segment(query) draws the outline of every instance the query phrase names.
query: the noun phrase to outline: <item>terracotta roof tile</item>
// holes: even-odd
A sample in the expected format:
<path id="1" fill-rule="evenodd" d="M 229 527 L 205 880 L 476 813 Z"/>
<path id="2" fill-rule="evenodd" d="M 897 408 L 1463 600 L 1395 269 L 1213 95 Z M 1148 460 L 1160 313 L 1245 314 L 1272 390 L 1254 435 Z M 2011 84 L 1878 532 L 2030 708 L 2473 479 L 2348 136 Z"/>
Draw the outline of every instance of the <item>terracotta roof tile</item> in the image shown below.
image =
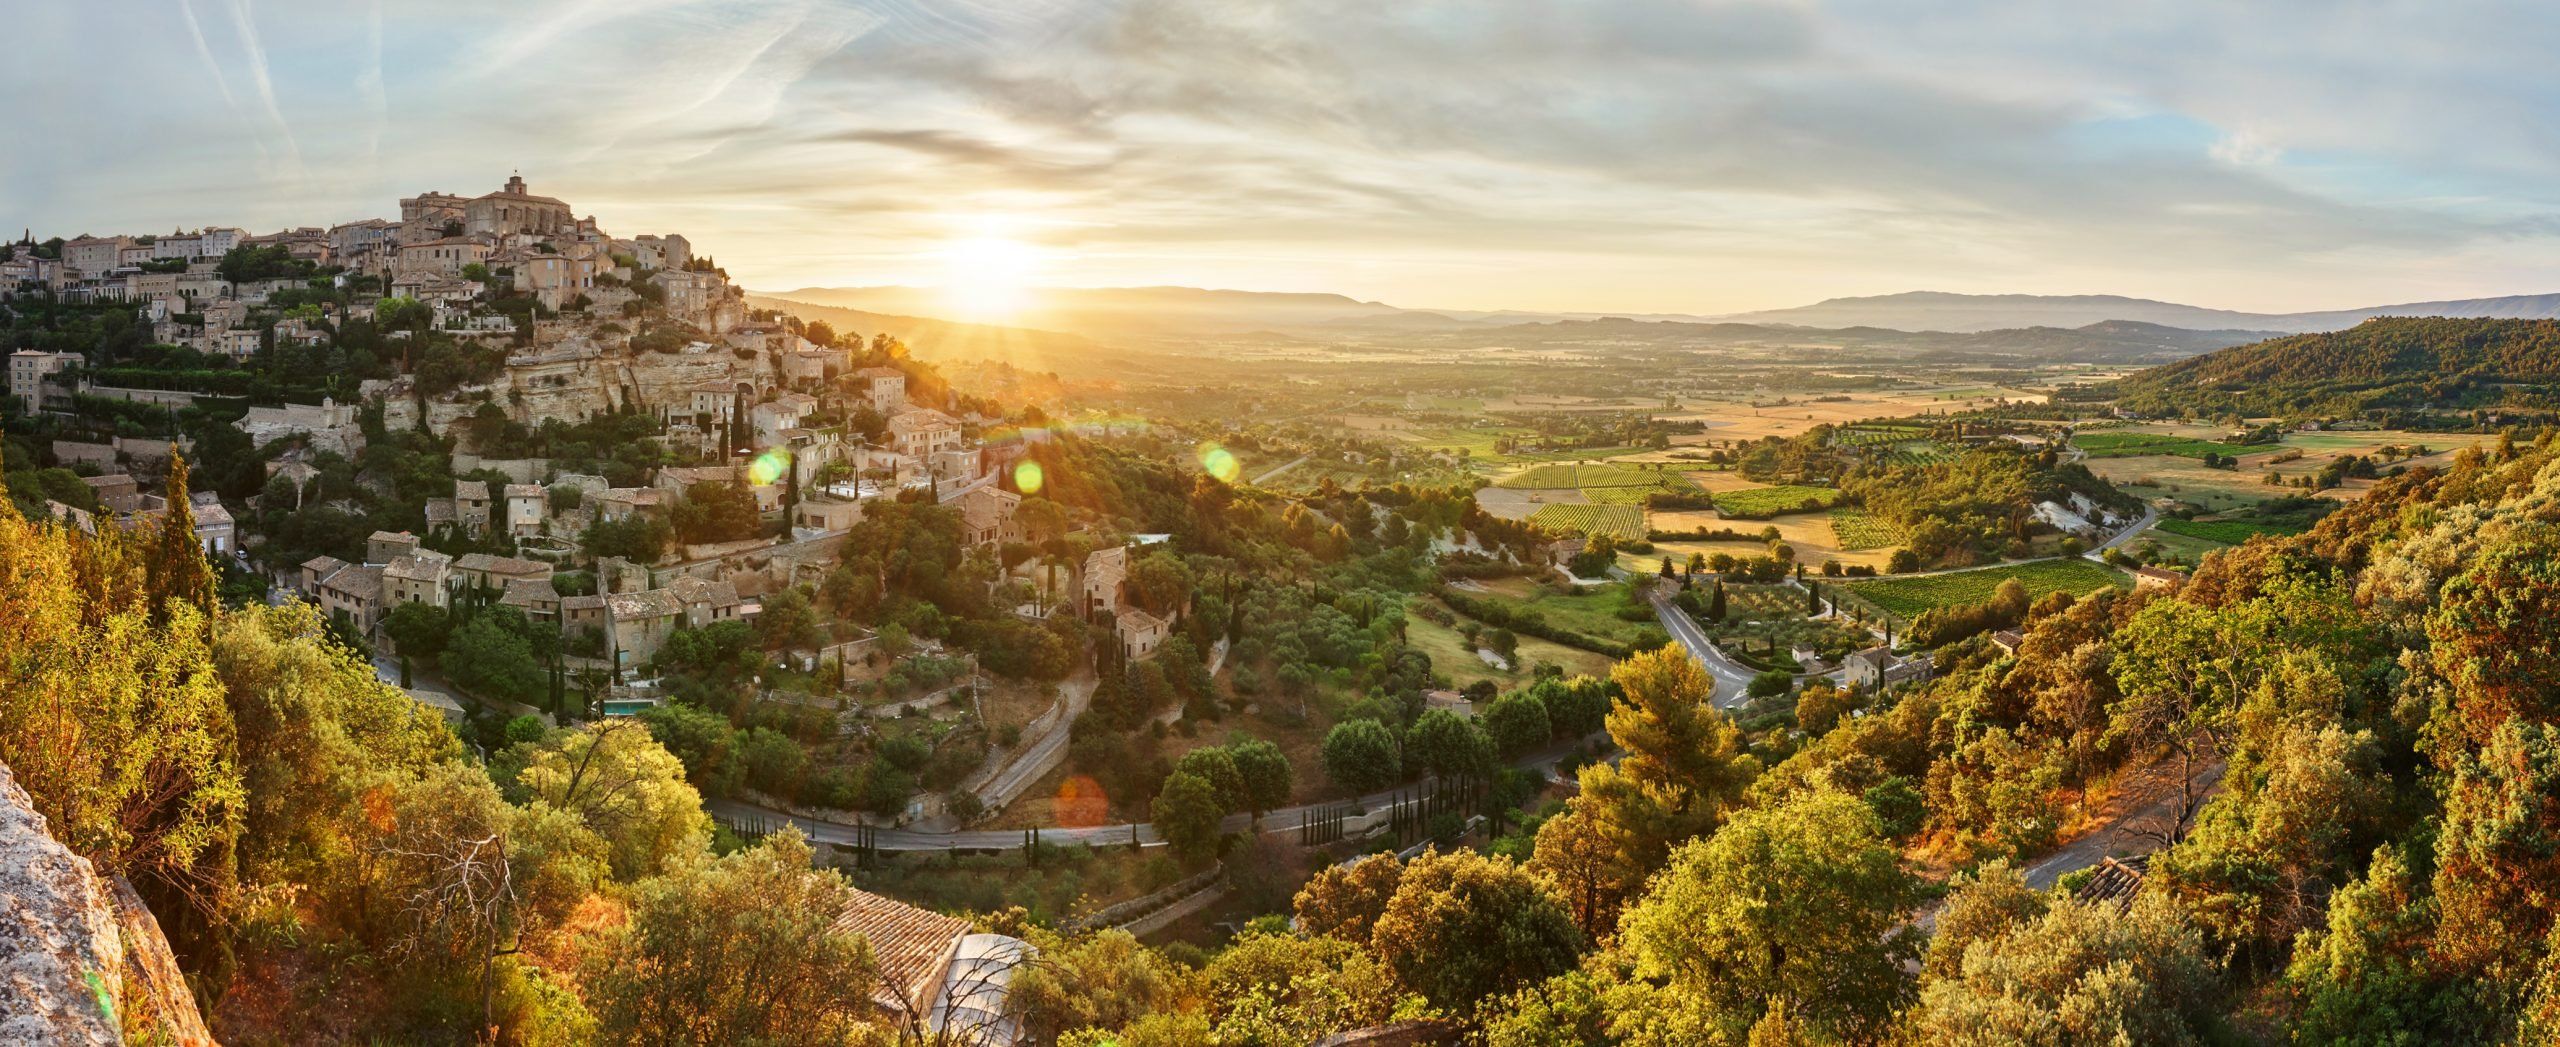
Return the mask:
<path id="1" fill-rule="evenodd" d="M 930 1003 L 940 988 L 941 977 L 960 939 L 974 930 L 968 920 L 938 914 L 858 889 L 831 927 L 836 931 L 859 933 L 869 941 L 886 987 L 894 986 L 911 1006 L 920 1009 Z"/>

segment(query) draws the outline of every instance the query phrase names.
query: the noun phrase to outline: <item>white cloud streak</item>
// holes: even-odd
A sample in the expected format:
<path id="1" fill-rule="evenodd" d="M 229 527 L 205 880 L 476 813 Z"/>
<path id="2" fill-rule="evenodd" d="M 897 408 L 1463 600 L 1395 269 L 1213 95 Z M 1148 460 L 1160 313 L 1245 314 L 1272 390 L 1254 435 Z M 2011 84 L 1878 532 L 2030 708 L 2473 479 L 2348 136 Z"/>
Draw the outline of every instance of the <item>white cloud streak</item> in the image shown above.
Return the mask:
<path id="1" fill-rule="evenodd" d="M 1922 15 L 1881 0 L 802 0 L 745 7 L 675 1 L 298 8 L 255 25 L 242 0 L 230 9 L 238 47 L 220 47 L 182 4 L 187 39 L 156 55 L 108 16 L 61 15 L 63 41 L 27 50 L 28 77 L 76 78 L 75 57 L 111 43 L 143 49 L 94 99 L 100 123 L 199 151 L 180 166 L 128 155 L 133 136 L 62 143 L 61 162 L 105 177 L 58 180 L 0 171 L 0 200 L 27 199 L 32 223 L 315 222 L 310 200 L 259 198 L 260 171 L 298 165 L 314 197 L 379 212 L 396 196 L 432 187 L 474 192 L 511 168 L 621 228 L 683 229 L 751 282 L 768 285 L 889 281 L 973 215 L 1007 215 L 1073 265 L 1051 275 L 1078 284 L 1169 282 L 1334 290 L 1422 305 L 1712 311 L 1912 288 L 2135 293 L 2251 308 L 2306 308 L 2560 287 L 2560 80 L 2536 46 L 2560 16 L 2530 11 L 2173 0 L 2124 8 L 1953 0 Z M 242 134 L 199 136 L 210 100 L 163 73 L 191 46 Z M 216 53 L 238 53 L 262 114 L 246 114 Z M 123 216 L 137 195 L 166 207 Z"/>
<path id="2" fill-rule="evenodd" d="M 265 51 L 247 0 L 231 0 L 229 7 L 232 24 L 240 39 L 243 55 L 249 67 L 253 83 L 269 123 L 282 142 L 287 174 L 298 182 L 304 174 L 300 149 L 277 101 Z"/>

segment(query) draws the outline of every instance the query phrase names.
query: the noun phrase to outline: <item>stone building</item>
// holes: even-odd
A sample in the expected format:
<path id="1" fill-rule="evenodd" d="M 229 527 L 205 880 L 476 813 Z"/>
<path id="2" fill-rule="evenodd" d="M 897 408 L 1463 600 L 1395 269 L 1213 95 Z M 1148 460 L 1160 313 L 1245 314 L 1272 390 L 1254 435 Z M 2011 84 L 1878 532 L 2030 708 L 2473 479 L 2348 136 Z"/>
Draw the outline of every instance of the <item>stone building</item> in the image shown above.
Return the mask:
<path id="1" fill-rule="evenodd" d="M 501 190 L 473 199 L 464 206 L 465 233 L 477 236 L 500 236 L 518 234 L 537 236 L 570 236 L 576 233 L 577 222 L 568 204 L 558 199 L 530 194 L 521 176 L 511 176 Z"/>

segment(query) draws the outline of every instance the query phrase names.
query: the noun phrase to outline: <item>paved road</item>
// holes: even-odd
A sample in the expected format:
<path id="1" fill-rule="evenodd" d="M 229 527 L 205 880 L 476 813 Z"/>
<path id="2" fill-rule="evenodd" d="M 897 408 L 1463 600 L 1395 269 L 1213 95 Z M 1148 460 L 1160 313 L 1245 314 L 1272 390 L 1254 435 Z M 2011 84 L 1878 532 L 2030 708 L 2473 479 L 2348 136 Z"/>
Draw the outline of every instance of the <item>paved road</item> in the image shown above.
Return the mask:
<path id="1" fill-rule="evenodd" d="M 2146 506 L 2143 516 L 2105 541 L 2081 554 L 2081 558 L 2102 563 L 2104 551 L 2119 547 L 2138 537 L 2156 524 L 2158 518 L 2157 509 Z M 1877 576 L 1881 578 L 1911 578 L 1958 574 L 2062 559 L 2066 558 L 2057 555 L 2016 560 L 2006 560 L 1995 563 Z M 1847 581 L 1864 581 L 1869 579 L 1860 578 Z M 1843 579 L 1822 579 L 1837 582 Z"/>
<path id="2" fill-rule="evenodd" d="M 872 845 L 883 851 L 1014 850 L 1022 847 L 1024 829 L 952 830 L 879 826 L 873 829 Z M 705 810 L 735 822 L 760 822 L 768 826 L 795 825 L 813 841 L 843 845 L 855 844 L 859 830 L 855 826 L 794 816 L 769 808 L 734 800 L 705 800 Z M 1136 843 L 1153 847 L 1163 843 L 1150 824 L 1121 823 L 1088 827 L 1043 827 L 1041 840 L 1049 845 L 1076 842 L 1099 845 Z M 1513 764 L 1517 767 L 1536 770 L 1552 777 L 1558 764 L 1603 734 L 1553 745 Z M 1264 814 L 1261 832 L 1274 833 L 1297 832 L 1300 816 L 1341 806 L 1340 800 L 1284 808 Z M 1382 810 L 1402 795 L 1410 801 L 1414 786 L 1367 795 L 1355 801 L 1361 811 Z M 1230 833 L 1250 830 L 1253 821 L 1248 814 L 1232 814 L 1222 821 L 1222 830 Z"/>
<path id="3" fill-rule="evenodd" d="M 1656 585 L 1649 596 L 1661 625 L 1683 645 L 1716 682 L 1712 702 L 1718 709 L 1732 709 L 1747 700 L 1747 687 L 1757 672 L 1732 660 L 1711 642 L 1700 627 L 1669 600 L 1668 587 Z"/>
<path id="4" fill-rule="evenodd" d="M 2157 522 L 2158 516 L 2157 509 L 2146 504 L 2144 515 L 2136 522 L 2086 554 L 2087 558 L 2098 559 L 2106 550 L 2118 547 L 2151 528 Z"/>
<path id="5" fill-rule="evenodd" d="M 1007 765 L 998 771 L 979 792 L 981 799 L 992 809 L 1001 808 L 1064 760 L 1073 722 L 1086 708 L 1096 687 L 1096 680 L 1088 673 L 1061 682 L 1061 697 L 1067 710 L 1046 732 L 1024 745 Z"/>
<path id="6" fill-rule="evenodd" d="M 1253 478 L 1251 483 L 1259 485 L 1287 472 L 1308 461 L 1311 455 L 1302 455 L 1297 458 L 1267 471 Z"/>

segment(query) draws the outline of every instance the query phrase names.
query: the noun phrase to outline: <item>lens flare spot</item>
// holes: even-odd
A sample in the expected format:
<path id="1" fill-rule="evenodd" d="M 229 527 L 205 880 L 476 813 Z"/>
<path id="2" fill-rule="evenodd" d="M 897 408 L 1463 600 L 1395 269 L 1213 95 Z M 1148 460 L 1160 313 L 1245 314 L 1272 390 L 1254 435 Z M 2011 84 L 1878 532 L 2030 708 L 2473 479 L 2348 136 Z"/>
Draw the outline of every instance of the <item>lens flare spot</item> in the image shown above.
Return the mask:
<path id="1" fill-rule="evenodd" d="M 1240 477 L 1241 461 L 1226 449 L 1215 444 L 1205 444 L 1200 451 L 1200 460 L 1203 468 L 1211 476 L 1225 483 L 1233 483 Z"/>
<path id="2" fill-rule="evenodd" d="M 1044 483 L 1044 473 L 1042 468 L 1037 462 L 1026 460 L 1016 466 L 1013 474 L 1017 490 L 1024 494 L 1038 493 Z"/>
<path id="3" fill-rule="evenodd" d="M 791 457 L 787 449 L 774 448 L 759 455 L 750 462 L 747 471 L 749 482 L 755 486 L 769 486 L 779 481 L 789 469 Z"/>
<path id="4" fill-rule="evenodd" d="M 1087 775 L 1073 775 L 1061 784 L 1053 802 L 1053 815 L 1062 827 L 1083 828 L 1103 824 L 1109 813 L 1109 800 L 1106 792 L 1097 780 Z"/>

